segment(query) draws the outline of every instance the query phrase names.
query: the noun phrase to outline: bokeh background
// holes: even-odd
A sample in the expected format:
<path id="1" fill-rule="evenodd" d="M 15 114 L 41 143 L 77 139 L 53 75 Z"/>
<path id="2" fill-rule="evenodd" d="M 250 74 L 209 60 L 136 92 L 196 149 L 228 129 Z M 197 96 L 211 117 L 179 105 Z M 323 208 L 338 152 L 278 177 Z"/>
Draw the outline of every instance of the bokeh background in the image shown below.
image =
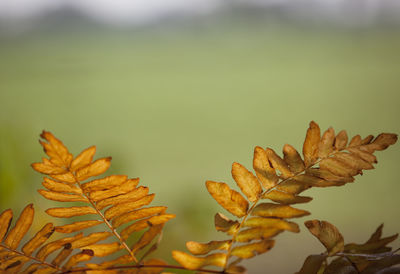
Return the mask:
<path id="1" fill-rule="evenodd" d="M 300 149 L 310 120 L 316 120 L 323 130 L 332 125 L 337 131 L 347 128 L 349 135 L 388 132 L 399 133 L 400 51 L 400 5 L 398 1 L 366 0 L 337 1 L 310 0 L 294 1 L 275 0 L 255 1 L 180 0 L 92 1 L 14 0 L 0 2 L 0 209 L 13 208 L 18 213 L 26 203 L 34 202 L 37 210 L 37 226 L 50 219 L 40 211 L 57 204 L 45 200 L 35 191 L 40 187 L 41 177 L 30 168 L 30 164 L 41 159 L 44 153 L 36 140 L 43 129 L 53 132 L 75 153 L 91 145 L 97 145 L 99 157 L 113 155 L 113 164 L 108 174 L 127 174 L 131 177 L 140 177 L 141 183 L 157 194 L 154 204 L 165 205 L 178 216 L 166 226 L 162 245 L 157 254 L 172 262 L 170 251 L 174 249 L 185 250 L 184 243 L 189 240 L 204 241 L 223 239 L 224 235 L 214 232 L 213 217 L 216 211 L 224 212 L 206 191 L 205 180 L 225 181 L 234 187 L 230 172 L 232 162 L 238 161 L 250 169 L 253 149 L 257 145 L 279 150 L 287 142 Z M 377 153 L 379 161 L 376 170 L 368 171 L 354 183 L 339 188 L 311 189 L 307 194 L 315 199 L 301 208 L 310 210 L 312 215 L 295 221 L 301 224 L 307 219 L 316 218 L 330 221 L 339 228 L 348 242 L 364 242 L 380 223 L 385 222 L 385 236 L 400 231 L 398 166 L 400 153 L 397 145 L 386 151 Z M 250 273 L 292 273 L 298 270 L 307 255 L 322 252 L 323 248 L 303 227 L 300 234 L 282 233 L 273 250 L 246 263 Z"/>

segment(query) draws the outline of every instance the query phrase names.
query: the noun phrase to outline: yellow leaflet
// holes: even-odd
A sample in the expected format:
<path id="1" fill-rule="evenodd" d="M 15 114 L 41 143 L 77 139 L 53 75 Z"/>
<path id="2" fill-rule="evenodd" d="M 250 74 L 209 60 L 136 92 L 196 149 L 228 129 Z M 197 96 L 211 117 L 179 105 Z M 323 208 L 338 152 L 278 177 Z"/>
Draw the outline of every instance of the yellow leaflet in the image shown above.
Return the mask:
<path id="1" fill-rule="evenodd" d="M 34 211 L 33 204 L 28 204 L 21 213 L 20 216 L 12 230 L 10 231 L 4 241 L 4 244 L 13 250 L 16 250 L 20 242 L 25 235 L 28 231 L 33 221 L 34 213 Z"/>
<path id="2" fill-rule="evenodd" d="M 231 172 L 234 179 L 241 190 L 247 197 L 250 201 L 254 202 L 258 199 L 258 195 L 262 193 L 262 189 L 260 184 L 255 176 L 243 166 L 241 164 L 237 163 L 233 163 Z"/>
<path id="3" fill-rule="evenodd" d="M 320 129 L 318 125 L 313 121 L 311 121 L 308 129 L 306 134 L 306 138 L 303 145 L 303 153 L 305 166 L 308 167 L 314 164 L 318 158 L 318 148 L 320 140 Z"/>
<path id="4" fill-rule="evenodd" d="M 101 174 L 108 170 L 109 166 L 110 168 L 111 157 L 105 157 L 107 158 L 103 158 L 99 159 L 92 163 L 76 171 L 76 176 L 79 181 L 83 181 L 91 177 L 100 175 Z"/>
<path id="5" fill-rule="evenodd" d="M 212 196 L 220 205 L 233 214 L 238 217 L 244 216 L 247 212 L 248 207 L 248 203 L 237 191 L 230 189 L 226 183 L 219 182 L 207 181 L 206 186 L 209 192 Z"/>
<path id="6" fill-rule="evenodd" d="M 279 156 L 275 153 L 275 151 L 269 148 L 267 148 L 266 151 L 268 159 L 271 163 L 273 168 L 274 168 L 280 171 L 281 173 L 281 177 L 285 179 L 290 177 L 294 175 L 292 171 L 289 168 L 286 162 Z"/>
<path id="7" fill-rule="evenodd" d="M 92 162 L 94 155 L 96 151 L 96 147 L 94 146 L 92 146 L 84 150 L 71 162 L 70 169 L 71 171 L 75 171 L 90 164 Z"/>
<path id="8" fill-rule="evenodd" d="M 290 170 L 294 173 L 298 173 L 304 171 L 305 167 L 303 160 L 302 160 L 300 155 L 294 147 L 288 144 L 285 144 L 283 148 L 284 160 L 288 165 Z"/>
<path id="9" fill-rule="evenodd" d="M 252 212 L 253 217 L 254 216 L 268 217 L 289 218 L 293 218 L 305 216 L 311 214 L 307 211 L 303 210 L 291 207 L 292 206 L 286 205 L 267 203 L 263 203 L 258 205 L 257 205 Z"/>
<path id="10" fill-rule="evenodd" d="M 240 258 L 247 259 L 266 252 L 270 250 L 274 245 L 275 241 L 273 240 L 264 240 L 259 242 L 238 246 L 237 245 L 234 249 L 233 247 L 231 254 Z"/>
<path id="11" fill-rule="evenodd" d="M 231 240 L 226 240 L 224 241 L 211 241 L 207 243 L 200 243 L 192 241 L 187 242 L 186 245 L 187 249 L 194 255 L 204 255 L 214 250 L 228 250 L 229 246 L 230 246 Z"/>
<path id="12" fill-rule="evenodd" d="M 23 246 L 22 250 L 26 255 L 30 255 L 40 246 L 52 235 L 55 229 L 54 225 L 51 223 L 47 223 L 41 230 L 36 233 L 34 237 Z"/>
<path id="13" fill-rule="evenodd" d="M 195 270 L 203 267 L 208 265 L 212 265 L 222 267 L 225 265 L 227 258 L 226 254 L 221 253 L 217 253 L 209 255 L 205 257 L 195 257 L 186 253 L 179 251 L 174 250 L 172 253 L 173 258 L 179 263 L 186 268 L 190 270 Z"/>
<path id="14" fill-rule="evenodd" d="M 333 128 L 330 127 L 329 129 L 325 131 L 321 138 L 318 149 L 318 157 L 320 158 L 324 158 L 328 156 L 333 150 L 333 146 L 335 139 L 335 133 L 333 129 Z"/>
<path id="15" fill-rule="evenodd" d="M 257 146 L 254 150 L 253 167 L 255 171 L 257 177 L 260 181 L 265 189 L 269 189 L 276 185 L 279 179 L 274 168 L 269 163 L 266 151 L 262 148 Z"/>
<path id="16" fill-rule="evenodd" d="M 348 141 L 348 136 L 346 131 L 344 130 L 342 130 L 336 135 L 334 145 L 335 149 L 339 151 L 345 149 L 346 146 Z"/>

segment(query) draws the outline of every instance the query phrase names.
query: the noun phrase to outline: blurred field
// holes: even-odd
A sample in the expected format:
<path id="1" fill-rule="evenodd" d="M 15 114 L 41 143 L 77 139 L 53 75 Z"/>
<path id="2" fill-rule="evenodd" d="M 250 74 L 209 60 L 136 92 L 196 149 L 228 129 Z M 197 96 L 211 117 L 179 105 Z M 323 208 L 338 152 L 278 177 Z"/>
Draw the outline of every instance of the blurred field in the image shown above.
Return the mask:
<path id="1" fill-rule="evenodd" d="M 289 143 L 300 149 L 310 120 L 316 120 L 324 130 L 331 125 L 337 130 L 348 129 L 349 135 L 388 132 L 399 133 L 400 50 L 400 29 L 379 27 L 344 29 L 259 23 L 211 24 L 205 22 L 179 28 L 165 27 L 125 30 L 71 28 L 58 31 L 40 31 L 0 39 L 0 210 L 11 207 L 18 211 L 28 202 L 34 202 L 38 211 L 54 205 L 45 201 L 36 191 L 42 179 L 30 169 L 30 163 L 41 160 L 43 153 L 36 140 L 43 129 L 51 131 L 76 153 L 91 145 L 97 145 L 99 156 L 113 156 L 113 165 L 109 173 L 120 173 L 141 178 L 141 182 L 157 194 L 155 204 L 167 205 L 178 217 L 167 226 L 162 246 L 163 256 L 169 258 L 169 250 L 176 249 L 184 250 L 184 242 L 188 240 L 207 241 L 224 237 L 213 232 L 213 214 L 221 210 L 207 193 L 204 182 L 208 179 L 233 183 L 229 173 L 232 162 L 237 161 L 250 168 L 254 145 L 268 146 L 280 151 L 283 144 Z M 314 201 L 302 207 L 312 212 L 311 218 L 325 219 L 337 225 L 348 241 L 364 241 L 380 223 L 385 222 L 387 235 L 400 231 L 398 192 L 400 188 L 395 173 L 400 155 L 398 145 L 378 155 L 379 163 L 376 170 L 367 172 L 354 183 L 340 188 L 312 190 L 307 194 L 314 197 Z M 292 273 L 300 268 L 302 262 L 308 254 L 321 252 L 322 248 L 311 236 L 303 232 L 299 235 L 285 233 L 278 237 L 276 247 L 268 254 L 248 262 L 251 273 Z M 49 218 L 39 213 L 39 221 Z"/>

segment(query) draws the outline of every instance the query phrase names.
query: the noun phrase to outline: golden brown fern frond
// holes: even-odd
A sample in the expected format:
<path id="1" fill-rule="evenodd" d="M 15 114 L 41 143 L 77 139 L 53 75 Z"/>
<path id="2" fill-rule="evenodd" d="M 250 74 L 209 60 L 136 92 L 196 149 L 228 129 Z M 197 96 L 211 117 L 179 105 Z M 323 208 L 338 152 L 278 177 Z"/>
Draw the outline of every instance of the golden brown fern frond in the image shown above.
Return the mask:
<path id="1" fill-rule="evenodd" d="M 341 131 L 336 136 L 334 131 L 331 127 L 321 135 L 319 125 L 312 121 L 309 126 L 303 146 L 303 159 L 297 150 L 287 143 L 283 148 L 283 159 L 273 149 L 256 147 L 254 151 L 253 166 L 254 174 L 238 163 L 232 163 L 232 177 L 244 195 L 232 189 L 225 183 L 221 182 L 207 181 L 206 186 L 212 197 L 224 208 L 240 220 L 232 220 L 220 213 L 215 214 L 215 226 L 218 231 L 225 232 L 229 237 L 225 240 L 206 243 L 188 242 L 187 247 L 192 255 L 177 250 L 172 253 L 174 259 L 187 269 L 196 269 L 209 265 L 221 267 L 228 273 L 241 273 L 245 271 L 244 267 L 237 265 L 240 261 L 268 251 L 274 246 L 274 237 L 284 231 L 299 232 L 298 224 L 287 220 L 308 215 L 311 213 L 292 206 L 293 204 L 306 203 L 312 200 L 312 197 L 299 196 L 300 193 L 312 187 L 321 187 L 340 186 L 353 181 L 355 175 L 362 174 L 363 170 L 372 169 L 373 164 L 377 162 L 374 152 L 385 149 L 397 141 L 397 135 L 393 134 L 383 133 L 374 138 L 370 135 L 363 139 L 358 134 L 348 143 L 347 131 Z M 270 202 L 258 203 L 265 199 Z M 238 258 L 230 261 L 233 256 Z M 197 255 L 206 255 L 201 258 Z M 332 253 L 336 248 L 332 247 Z"/>
<path id="2" fill-rule="evenodd" d="M 333 225 L 326 221 L 311 220 L 304 223 L 309 230 L 326 248 L 326 252 L 316 255 L 311 255 L 307 257 L 301 269 L 297 274 L 311 274 L 324 273 L 328 274 L 341 273 L 362 273 L 366 274 L 381 273 L 399 273 L 399 268 L 393 268 L 391 267 L 400 263 L 400 255 L 395 254 L 396 252 L 391 252 L 392 248 L 387 245 L 397 239 L 398 234 L 382 238 L 383 223 L 377 229 L 365 243 L 359 244 L 350 243 L 345 245 L 343 237 L 337 228 Z M 328 258 L 332 258 L 328 263 Z"/>
<path id="3" fill-rule="evenodd" d="M 43 185 L 46 189 L 37 190 L 46 199 L 63 202 L 78 202 L 82 205 L 50 208 L 45 211 L 52 217 L 65 218 L 94 214 L 98 216 L 99 220 L 86 219 L 56 227 L 56 231 L 62 233 L 70 233 L 82 231 L 87 228 L 103 224 L 107 226 L 107 232 L 102 231 L 83 236 L 69 243 L 68 249 L 80 248 L 83 252 L 70 256 L 70 251 L 63 251 L 59 259 L 69 259 L 62 269 L 71 269 L 81 262 L 89 260 L 94 256 L 102 257 L 107 256 L 124 249 L 129 253 L 111 261 L 98 265 L 92 263 L 86 264 L 91 268 L 101 269 L 105 267 L 111 267 L 117 264 L 127 264 L 132 263 L 141 264 L 143 259 L 137 259 L 137 253 L 150 245 L 157 236 L 161 234 L 164 224 L 176 215 L 166 213 L 167 207 L 163 206 L 146 207 L 154 200 L 154 194 L 149 194 L 149 189 L 144 186 L 138 186 L 139 178 L 131 179 L 124 175 L 113 175 L 98 179 L 92 179 L 107 171 L 110 166 L 111 156 L 93 161 L 96 150 L 95 146 L 87 148 L 74 158 L 61 141 L 56 138 L 49 132 L 43 131 L 41 136 L 44 140 L 39 141 L 50 159 L 43 158 L 43 162 L 31 164 L 35 170 L 50 177 L 44 177 Z M 127 241 L 134 232 L 140 232 L 146 230 L 139 239 L 130 247 Z M 98 243 L 114 235 L 117 241 L 109 243 Z M 152 252 L 157 245 L 153 245 L 149 248 Z"/>
<path id="4" fill-rule="evenodd" d="M 64 244 L 58 244 L 55 242 L 43 244 L 48 240 L 55 230 L 53 223 L 48 223 L 41 228 L 35 235 L 20 248 L 19 249 L 20 243 L 26 235 L 32 225 L 34 217 L 34 209 L 31 203 L 24 208 L 14 226 L 11 230 L 10 228 L 13 217 L 13 213 L 10 209 L 3 211 L 0 215 L 0 273 L 16 273 L 20 272 L 29 273 L 38 273 L 39 269 L 42 271 L 55 272 L 62 269 L 61 262 L 45 262 L 44 260 L 51 252 L 56 250 L 54 247 L 62 248 Z M 32 263 L 24 269 L 24 267 L 28 262 Z M 48 246 L 53 246 L 53 249 L 49 250 Z M 66 244 L 68 242 L 64 239 L 63 239 Z"/>

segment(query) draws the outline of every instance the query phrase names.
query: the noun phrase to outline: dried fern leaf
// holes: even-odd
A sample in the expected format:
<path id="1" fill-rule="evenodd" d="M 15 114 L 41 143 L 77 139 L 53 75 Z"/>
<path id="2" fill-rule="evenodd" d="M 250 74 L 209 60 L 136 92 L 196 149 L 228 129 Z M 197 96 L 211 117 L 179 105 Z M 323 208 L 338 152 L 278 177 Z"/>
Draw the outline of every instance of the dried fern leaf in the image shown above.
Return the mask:
<path id="1" fill-rule="evenodd" d="M 107 190 L 103 190 L 93 191 L 90 192 L 89 196 L 92 200 L 96 202 L 109 198 L 123 194 L 129 193 L 135 189 L 139 181 L 137 180 L 129 180 L 120 185 Z"/>
<path id="2" fill-rule="evenodd" d="M 292 177 L 294 174 L 290 169 L 287 163 L 278 155 L 276 153 L 273 149 L 267 148 L 266 151 L 268 159 L 274 169 L 278 170 L 281 174 L 282 179 L 286 179 Z"/>
<path id="3" fill-rule="evenodd" d="M 141 199 L 147 195 L 148 195 L 149 189 L 146 187 L 141 186 L 126 194 L 120 195 L 102 200 L 96 203 L 96 207 L 100 210 L 104 209 L 106 207 L 111 205 L 115 205 L 128 202 L 134 202 Z"/>
<path id="4" fill-rule="evenodd" d="M 261 199 L 269 199 L 275 202 L 282 204 L 288 204 L 305 203 L 309 202 L 313 199 L 311 197 L 301 196 L 294 195 L 289 193 L 276 190 L 273 190 L 264 194 Z"/>
<path id="5" fill-rule="evenodd" d="M 86 183 L 83 183 L 81 186 L 84 192 L 88 192 L 89 193 L 93 191 L 99 191 L 106 190 L 119 186 L 128 180 L 128 176 L 124 175 L 112 175 L 103 178 L 90 181 Z M 139 179 L 133 179 L 138 182 L 139 184 Z"/>
<path id="6" fill-rule="evenodd" d="M 304 223 L 306 226 L 313 235 L 318 238 L 318 239 L 327 249 L 329 256 L 333 255 L 338 252 L 344 251 L 344 240 L 338 229 L 334 226 L 328 222 L 315 220 L 311 220 Z"/>
<path id="7" fill-rule="evenodd" d="M 134 210 L 149 204 L 153 201 L 155 195 L 154 194 L 150 194 L 137 201 L 118 204 L 106 210 L 104 215 L 107 220 L 111 220 L 113 218 L 121 215 L 126 213 L 127 212 Z"/>
<path id="8" fill-rule="evenodd" d="M 66 270 L 68 270 L 75 266 L 81 262 L 87 261 L 91 260 L 94 255 L 94 253 L 93 251 L 88 249 L 84 249 L 81 253 L 76 254 L 70 257 L 70 258 L 65 265 L 64 263 L 63 269 Z"/>
<path id="9" fill-rule="evenodd" d="M 36 233 L 34 237 L 23 246 L 22 250 L 24 254 L 29 255 L 30 255 L 39 247 L 52 235 L 55 230 L 55 226 L 51 223 L 47 223 L 41 230 Z"/>
<path id="10" fill-rule="evenodd" d="M 215 226 L 216 230 L 219 231 L 225 232 L 230 235 L 233 235 L 237 231 L 239 226 L 239 222 L 237 221 L 233 221 L 221 213 L 217 213 L 214 218 Z"/>
<path id="11" fill-rule="evenodd" d="M 94 256 L 100 257 L 104 257 L 114 253 L 122 249 L 123 248 L 119 242 L 115 242 L 111 243 L 103 244 L 98 244 L 88 245 L 83 248 L 85 249 L 89 249 L 93 251 L 94 252 Z"/>
<path id="12" fill-rule="evenodd" d="M 324 132 L 319 143 L 318 150 L 318 157 L 320 158 L 324 158 L 331 154 L 334 148 L 333 145 L 334 145 L 335 137 L 335 133 L 333 129 L 333 128 L 330 127 L 329 129 Z"/>
<path id="13" fill-rule="evenodd" d="M 241 164 L 237 163 L 233 163 L 232 168 L 232 175 L 234 179 L 240 188 L 241 190 L 251 202 L 253 202 L 257 200 L 259 195 L 262 193 L 262 189 L 260 184 L 257 178 L 249 171 L 243 166 Z"/>
<path id="14" fill-rule="evenodd" d="M 67 218 L 91 214 L 97 214 L 97 211 L 93 208 L 89 206 L 76 206 L 72 207 L 67 207 L 51 208 L 46 210 L 46 213 L 50 215 L 51 216 L 61 218 Z"/>
<path id="15" fill-rule="evenodd" d="M 317 161 L 318 157 L 318 150 L 320 139 L 320 129 L 318 125 L 313 121 L 311 121 L 309 127 L 307 131 L 306 138 L 303 145 L 303 153 L 305 166 L 308 167 L 312 165 Z"/>
<path id="16" fill-rule="evenodd" d="M 269 163 L 266 151 L 260 147 L 257 147 L 254 149 L 253 168 L 255 171 L 257 177 L 265 189 L 269 189 L 275 186 L 277 183 L 279 179 L 274 168 Z"/>
<path id="17" fill-rule="evenodd" d="M 156 236 L 160 234 L 163 228 L 164 224 L 165 223 L 162 223 L 158 225 L 153 225 L 146 231 L 145 232 L 137 242 L 133 245 L 131 249 L 133 253 L 136 253 L 152 242 L 155 238 Z"/>
<path id="18" fill-rule="evenodd" d="M 78 187 L 74 185 L 64 183 L 52 180 L 46 177 L 44 177 L 44 182 L 43 180 L 42 185 L 46 188 L 51 191 L 63 193 L 71 193 L 80 195 L 83 193 L 81 189 Z"/>
<path id="19" fill-rule="evenodd" d="M 222 267 L 226 264 L 227 257 L 226 254 L 221 253 L 217 253 L 209 255 L 205 257 L 195 257 L 186 253 L 179 251 L 172 251 L 172 255 L 174 259 L 187 269 L 192 270 L 194 270 L 202 268 L 202 267 L 210 265 Z"/>
<path id="20" fill-rule="evenodd" d="M 229 246 L 230 246 L 231 240 L 227 240 L 223 241 L 211 241 L 207 243 L 200 243 L 192 241 L 187 242 L 186 245 L 187 249 L 194 255 L 205 255 L 212 251 L 217 250 L 228 250 Z"/>
<path id="21" fill-rule="evenodd" d="M 92 233 L 87 236 L 82 237 L 71 242 L 71 248 L 80 248 L 85 247 L 89 245 L 92 245 L 98 242 L 106 239 L 112 235 L 112 233 L 108 232 L 95 232 L 93 233 Z"/>
<path id="22" fill-rule="evenodd" d="M 163 224 L 173 218 L 175 218 L 175 214 L 161 214 L 163 215 L 159 215 L 144 219 L 135 222 L 122 230 L 120 234 L 123 239 L 128 239 L 130 235 L 134 232 L 136 232 L 144 229 L 150 226 L 158 225 Z"/>
<path id="23" fill-rule="evenodd" d="M 58 226 L 54 229 L 58 232 L 63 233 L 70 233 L 80 231 L 87 228 L 98 225 L 105 222 L 98 220 L 90 220 L 86 221 L 79 221 L 69 224 L 61 226 Z"/>
<path id="24" fill-rule="evenodd" d="M 219 182 L 207 181 L 206 186 L 209 192 L 214 199 L 223 207 L 228 211 L 238 217 L 242 217 L 246 214 L 248 207 L 248 203 L 244 197 L 240 194 L 234 190 L 230 189 L 226 183 Z"/>
<path id="25" fill-rule="evenodd" d="M 34 213 L 34 211 L 33 204 L 28 204 L 24 209 L 20 215 L 20 216 L 12 230 L 10 231 L 4 241 L 4 244 L 11 249 L 14 250 L 17 248 L 20 242 L 25 235 L 28 231 L 33 221 Z"/>
<path id="26" fill-rule="evenodd" d="M 49 200 L 59 201 L 64 202 L 86 202 L 89 200 L 85 197 L 80 195 L 74 194 L 70 194 L 62 193 L 40 189 L 39 191 L 38 189 L 39 194 L 40 194 L 45 198 Z"/>
<path id="27" fill-rule="evenodd" d="M 91 177 L 97 176 L 102 174 L 107 171 L 111 164 L 111 157 L 106 157 L 108 158 L 103 158 L 99 159 L 92 163 L 76 171 L 76 177 L 78 181 L 83 181 Z"/>
<path id="28" fill-rule="evenodd" d="M 283 148 L 284 160 L 287 164 L 292 173 L 299 173 L 303 171 L 304 171 L 305 167 L 304 163 L 300 155 L 294 147 L 288 144 L 285 144 Z"/>
<path id="29" fill-rule="evenodd" d="M 268 228 L 282 230 L 286 230 L 297 233 L 300 231 L 299 227 L 296 223 L 287 221 L 283 219 L 273 218 L 255 217 L 253 217 L 248 219 L 244 222 L 243 226 L 248 227 L 253 227 Z"/>
<path id="30" fill-rule="evenodd" d="M 268 239 L 269 239 L 283 232 L 283 230 L 271 227 L 266 228 L 264 227 L 257 227 L 253 228 L 242 230 L 237 234 L 236 235 L 234 239 L 237 242 L 249 242 L 253 240 Z"/>
<path id="31" fill-rule="evenodd" d="M 334 145 L 335 150 L 339 151 L 344 149 L 346 147 L 348 140 L 348 136 L 346 131 L 344 130 L 342 130 L 336 135 Z"/>
<path id="32" fill-rule="evenodd" d="M 122 225 L 131 221 L 153 216 L 157 214 L 162 214 L 166 212 L 167 207 L 160 206 L 156 206 L 154 207 L 149 207 L 131 211 L 113 219 L 112 223 L 113 227 L 117 228 Z"/>
<path id="33" fill-rule="evenodd" d="M 251 258 L 257 255 L 259 255 L 268 251 L 274 246 L 275 241 L 271 240 L 263 240 L 258 242 L 239 246 L 233 248 L 231 254 L 240 258 L 246 259 Z"/>
<path id="34" fill-rule="evenodd" d="M 71 163 L 70 168 L 71 171 L 75 171 L 88 165 L 92 162 L 94 156 L 96 151 L 96 147 L 94 146 L 92 146 L 84 150 L 76 157 L 75 157 Z"/>
<path id="35" fill-rule="evenodd" d="M 286 205 L 267 203 L 261 203 L 254 208 L 251 214 L 251 215 L 256 216 L 267 217 L 288 218 L 293 218 L 305 216 L 311 214 L 307 211 L 303 210 L 291 207 L 292 206 Z"/>
<path id="36" fill-rule="evenodd" d="M 13 217 L 13 213 L 11 209 L 10 209 L 3 211 L 0 215 L 0 242 L 3 240 L 9 228 Z"/>

